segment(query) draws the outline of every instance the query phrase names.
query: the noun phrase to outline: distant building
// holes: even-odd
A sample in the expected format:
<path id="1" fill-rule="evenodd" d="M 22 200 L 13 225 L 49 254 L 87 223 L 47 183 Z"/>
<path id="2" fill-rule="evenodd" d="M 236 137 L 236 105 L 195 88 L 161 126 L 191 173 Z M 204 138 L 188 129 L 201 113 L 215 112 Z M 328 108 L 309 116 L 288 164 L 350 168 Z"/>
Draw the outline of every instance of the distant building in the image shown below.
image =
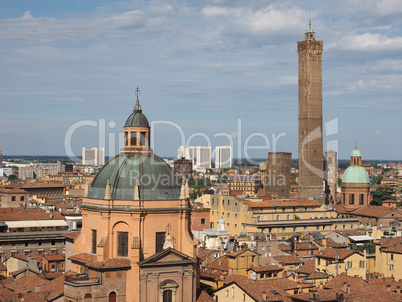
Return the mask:
<path id="1" fill-rule="evenodd" d="M 58 174 L 59 172 L 57 164 L 38 164 L 36 165 L 31 165 L 19 168 L 19 173 L 18 178 L 21 179 L 35 179 L 43 177 L 45 174 L 54 175 Z"/>
<path id="2" fill-rule="evenodd" d="M 290 184 L 291 162 L 291 153 L 281 152 L 269 152 L 268 157 L 267 170 L 264 176 L 264 187 L 265 185 L 266 196 L 277 196 L 288 198 L 290 191 Z"/>
<path id="3" fill-rule="evenodd" d="M 338 174 L 337 172 L 338 170 L 337 152 L 332 150 L 330 150 L 325 152 L 325 156 L 327 164 L 327 184 L 330 190 L 328 198 L 331 205 L 336 203 L 337 186 Z"/>
<path id="4" fill-rule="evenodd" d="M 3 155 L 1 149 L 0 152 L 0 167 L 2 167 Z"/>
<path id="5" fill-rule="evenodd" d="M 99 149 L 95 147 L 91 149 L 87 149 L 83 147 L 82 150 L 82 164 L 86 165 L 103 166 L 105 163 L 105 157 L 104 148 Z"/>
<path id="6" fill-rule="evenodd" d="M 211 168 L 211 146 L 197 146 L 196 149 L 196 163 L 197 167 Z"/>
<path id="7" fill-rule="evenodd" d="M 232 164 L 232 151 L 231 146 L 218 146 L 216 147 L 215 160 L 215 168 L 231 168 Z"/>
<path id="8" fill-rule="evenodd" d="M 361 154 L 357 147 L 351 152 L 351 160 L 350 165 L 345 171 L 343 175 L 341 187 L 342 196 L 341 203 L 345 208 L 350 209 L 366 206 L 365 207 L 369 206 L 370 184 L 369 177 L 365 168 L 361 166 Z"/>
<path id="9" fill-rule="evenodd" d="M 183 157 L 174 161 L 174 171 L 176 176 L 178 177 L 187 178 L 191 178 L 192 176 L 192 168 L 193 166 L 191 161 Z"/>
<path id="10" fill-rule="evenodd" d="M 190 160 L 193 166 L 195 162 L 195 155 L 194 146 L 184 147 L 186 146 L 180 146 L 178 150 L 178 157 L 176 158 L 180 159 L 184 157 L 186 160 Z"/>

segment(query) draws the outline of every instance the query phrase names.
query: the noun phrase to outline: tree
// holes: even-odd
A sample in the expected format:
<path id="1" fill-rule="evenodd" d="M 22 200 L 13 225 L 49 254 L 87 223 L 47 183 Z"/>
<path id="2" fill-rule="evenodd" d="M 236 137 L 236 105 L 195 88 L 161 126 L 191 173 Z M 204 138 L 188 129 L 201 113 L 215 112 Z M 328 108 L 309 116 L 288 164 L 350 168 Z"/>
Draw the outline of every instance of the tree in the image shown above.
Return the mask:
<path id="1" fill-rule="evenodd" d="M 377 206 L 381 206 L 384 200 L 393 200 L 397 199 L 393 196 L 392 195 L 393 191 L 390 187 L 386 186 L 382 186 L 384 187 L 379 187 L 375 190 L 370 193 L 371 194 L 373 198 L 370 204 L 373 205 Z"/>
<path id="2" fill-rule="evenodd" d="M 17 176 L 13 174 L 12 174 L 8 176 L 8 180 L 11 181 L 15 180 L 16 178 L 17 180 Z"/>
<path id="3" fill-rule="evenodd" d="M 381 184 L 382 179 L 383 181 L 383 176 L 381 175 L 376 175 L 375 178 L 375 183 L 377 184 Z"/>
<path id="4" fill-rule="evenodd" d="M 340 187 L 342 183 L 342 179 L 340 178 L 338 178 L 337 181 L 339 187 Z"/>

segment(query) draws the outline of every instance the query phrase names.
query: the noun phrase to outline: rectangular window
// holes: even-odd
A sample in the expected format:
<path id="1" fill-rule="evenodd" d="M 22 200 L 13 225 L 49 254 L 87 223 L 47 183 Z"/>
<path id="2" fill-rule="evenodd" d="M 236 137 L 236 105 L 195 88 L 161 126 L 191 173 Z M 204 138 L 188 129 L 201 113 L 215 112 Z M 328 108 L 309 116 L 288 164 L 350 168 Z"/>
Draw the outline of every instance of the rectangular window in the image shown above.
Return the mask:
<path id="1" fill-rule="evenodd" d="M 349 204 L 352 204 L 353 206 L 354 202 L 354 194 L 349 194 Z"/>
<path id="2" fill-rule="evenodd" d="M 140 132 L 140 144 L 141 146 L 145 146 L 146 144 L 146 132 Z"/>
<path id="3" fill-rule="evenodd" d="M 163 246 L 165 241 L 165 232 L 157 232 L 156 235 L 156 253 L 157 253 L 163 250 Z"/>
<path id="4" fill-rule="evenodd" d="M 97 232 L 96 230 L 92 230 L 92 253 L 96 254 L 97 240 Z"/>
<path id="5" fill-rule="evenodd" d="M 138 133 L 134 132 L 129 133 L 131 134 L 130 145 L 132 146 L 136 146 L 137 144 L 137 134 Z"/>
<path id="6" fill-rule="evenodd" d="M 128 232 L 118 232 L 118 256 L 128 256 Z"/>
<path id="7" fill-rule="evenodd" d="M 364 203 L 364 194 L 360 194 L 359 197 L 359 205 L 363 205 Z"/>
<path id="8" fill-rule="evenodd" d="M 206 224 L 206 219 L 205 218 L 201 218 L 201 224 L 204 225 Z"/>

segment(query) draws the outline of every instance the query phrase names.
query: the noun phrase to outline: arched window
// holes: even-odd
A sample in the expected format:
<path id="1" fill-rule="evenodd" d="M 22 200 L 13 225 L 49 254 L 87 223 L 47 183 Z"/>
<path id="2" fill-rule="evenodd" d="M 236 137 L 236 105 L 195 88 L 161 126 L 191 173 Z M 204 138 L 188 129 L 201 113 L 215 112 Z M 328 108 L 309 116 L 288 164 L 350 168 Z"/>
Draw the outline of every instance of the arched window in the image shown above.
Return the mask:
<path id="1" fill-rule="evenodd" d="M 111 292 L 109 295 L 109 300 L 107 301 L 112 302 L 116 302 L 117 301 L 116 298 L 116 293 L 115 292 Z"/>
<path id="2" fill-rule="evenodd" d="M 24 201 L 24 196 L 21 196 L 20 199 L 20 201 Z"/>
<path id="3" fill-rule="evenodd" d="M 90 293 L 86 293 L 88 294 L 85 294 L 84 299 L 84 301 L 91 301 L 92 299 L 92 295 Z"/>
<path id="4" fill-rule="evenodd" d="M 160 301 L 167 302 L 176 302 L 176 292 L 178 288 L 178 284 L 175 281 L 171 280 L 166 280 L 159 284 L 160 296 Z"/>
<path id="5" fill-rule="evenodd" d="M 11 200 L 14 201 L 16 201 L 16 196 L 12 196 Z"/>

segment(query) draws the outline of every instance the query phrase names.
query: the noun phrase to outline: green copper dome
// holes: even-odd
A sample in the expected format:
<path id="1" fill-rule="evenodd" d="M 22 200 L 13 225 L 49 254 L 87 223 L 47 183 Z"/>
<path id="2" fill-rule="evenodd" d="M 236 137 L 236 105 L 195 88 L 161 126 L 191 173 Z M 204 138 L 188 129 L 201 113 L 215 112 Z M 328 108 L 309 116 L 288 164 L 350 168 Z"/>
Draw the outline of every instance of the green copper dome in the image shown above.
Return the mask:
<path id="1" fill-rule="evenodd" d="M 172 170 L 170 166 L 159 157 L 152 153 L 121 153 L 107 162 L 97 174 L 88 190 L 87 198 L 104 199 L 107 180 L 109 180 L 111 189 L 111 199 L 120 200 L 133 200 L 136 183 L 137 181 L 139 188 L 139 200 L 172 200 L 179 199 L 180 193 L 180 186 L 177 182 Z"/>
<path id="2" fill-rule="evenodd" d="M 314 33 L 314 31 L 312 27 L 311 28 L 311 24 L 306 31 L 306 33 Z"/>
<path id="3" fill-rule="evenodd" d="M 148 127 L 149 129 L 149 124 L 147 119 L 145 115 L 142 113 L 141 104 L 140 106 L 139 101 L 138 98 L 135 107 L 134 105 L 134 110 L 133 112 L 128 118 L 125 124 L 125 127 Z"/>
<path id="4" fill-rule="evenodd" d="M 364 168 L 360 166 L 349 166 L 345 171 L 342 179 L 342 183 L 370 183 L 368 174 L 365 168 Z M 352 156 L 354 156 L 353 154 L 352 152 Z"/>
<path id="5" fill-rule="evenodd" d="M 356 148 L 352 151 L 351 156 L 352 157 L 361 157 L 361 152 Z"/>

